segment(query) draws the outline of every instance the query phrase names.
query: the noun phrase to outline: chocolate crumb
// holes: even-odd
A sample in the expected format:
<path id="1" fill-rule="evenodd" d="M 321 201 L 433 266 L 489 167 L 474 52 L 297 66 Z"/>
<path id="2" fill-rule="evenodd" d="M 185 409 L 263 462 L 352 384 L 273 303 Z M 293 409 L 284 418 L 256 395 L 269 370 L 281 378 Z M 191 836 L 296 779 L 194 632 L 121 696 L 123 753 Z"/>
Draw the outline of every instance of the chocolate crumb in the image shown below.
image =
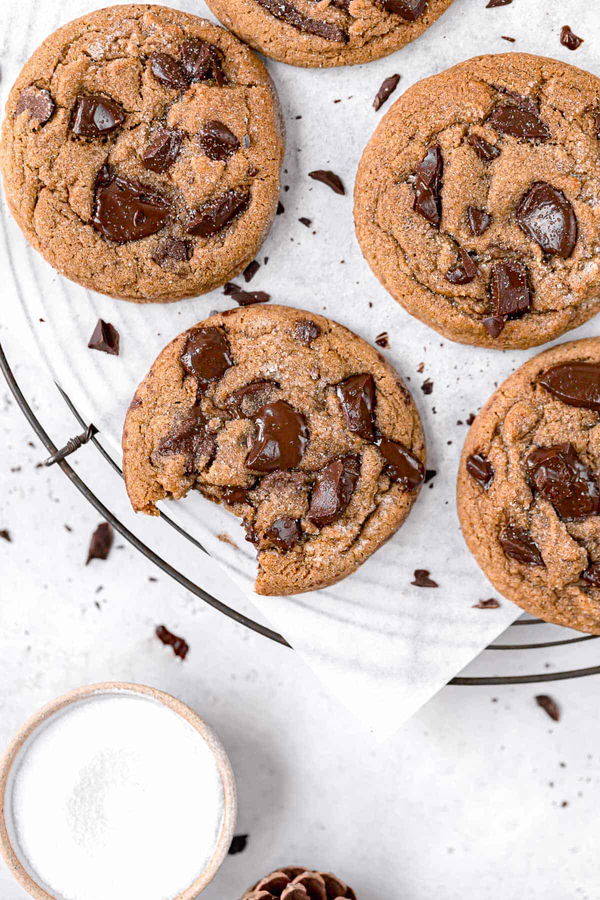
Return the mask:
<path id="1" fill-rule="evenodd" d="M 579 47 L 584 41 L 584 39 L 574 34 L 568 25 L 564 25 L 561 30 L 560 39 L 561 45 L 568 49 L 573 51 L 579 48 Z"/>
<path id="2" fill-rule="evenodd" d="M 276 211 L 276 215 L 280 215 L 284 213 L 285 209 L 281 201 L 278 201 L 277 209 Z"/>
<path id="3" fill-rule="evenodd" d="M 430 578 L 430 574 L 429 570 L 423 569 L 416 569 L 414 572 L 414 579 L 411 584 L 418 587 L 435 588 L 439 587 L 438 583 Z"/>
<path id="4" fill-rule="evenodd" d="M 489 0 L 485 8 L 492 8 L 504 6 L 512 4 L 512 0 Z"/>
<path id="5" fill-rule="evenodd" d="M 473 604 L 472 608 L 485 609 L 492 609 L 499 608 L 501 605 L 499 601 L 493 598 L 479 600 L 476 604 Z"/>
<path id="6" fill-rule="evenodd" d="M 244 851 L 247 845 L 248 839 L 248 834 L 238 834 L 233 837 L 228 853 L 230 855 L 234 855 Z"/>
<path id="7" fill-rule="evenodd" d="M 302 224 L 306 226 L 307 228 L 311 226 L 313 221 L 309 218 L 305 217 L 300 217 L 298 221 Z"/>
<path id="8" fill-rule="evenodd" d="M 466 425 L 471 426 L 474 422 L 476 417 L 474 413 L 469 413 L 469 414 L 466 420 Z"/>
<path id="9" fill-rule="evenodd" d="M 113 530 L 111 525 L 107 522 L 101 522 L 93 533 L 90 543 L 87 556 L 86 565 L 93 559 L 107 560 L 113 541 Z"/>
<path id="10" fill-rule="evenodd" d="M 12 542 L 12 538 L 10 533 L 9 530 L 4 528 L 5 529 L 0 529 L 0 538 L 8 542 Z"/>
<path id="11" fill-rule="evenodd" d="M 417 372 L 421 374 L 424 372 L 425 365 L 424 362 L 421 362 L 417 367 Z"/>
<path id="12" fill-rule="evenodd" d="M 257 260 L 253 260 L 243 271 L 243 276 L 246 283 L 249 283 L 256 274 L 260 268 L 260 264 Z"/>
<path id="13" fill-rule="evenodd" d="M 343 183 L 337 174 L 329 170 L 315 170 L 308 173 L 309 177 L 324 184 L 337 194 L 341 195 L 345 195 L 345 189 Z"/>
<path id="14" fill-rule="evenodd" d="M 536 702 L 548 715 L 552 720 L 558 722 L 560 719 L 560 710 L 555 700 L 548 695 L 537 695 L 535 698 Z"/>
<path id="15" fill-rule="evenodd" d="M 427 469 L 425 473 L 424 482 L 424 484 L 426 484 L 432 480 L 437 474 L 437 470 L 429 469 Z"/>
<path id="16" fill-rule="evenodd" d="M 375 339 L 375 343 L 379 346 L 386 349 L 389 345 L 389 336 L 387 332 L 381 332 Z"/>
<path id="17" fill-rule="evenodd" d="M 107 353 L 111 355 L 118 355 L 120 347 L 120 339 L 119 332 L 112 324 L 99 319 L 95 327 L 88 343 L 88 348 Z"/>
<path id="18" fill-rule="evenodd" d="M 400 79 L 400 74 L 395 74 L 385 79 L 382 83 L 373 101 L 373 108 L 377 111 L 382 107 L 396 89 Z"/>
<path id="19" fill-rule="evenodd" d="M 189 644 L 182 638 L 177 636 L 168 630 L 164 625 L 159 625 L 155 630 L 155 634 L 161 642 L 167 646 L 171 646 L 175 655 L 184 661 L 189 651 Z"/>
<path id="20" fill-rule="evenodd" d="M 240 549 L 236 543 L 231 536 L 224 532 L 218 534 L 217 537 L 220 541 L 231 546 L 236 549 Z"/>
<path id="21" fill-rule="evenodd" d="M 428 378 L 422 383 L 421 388 L 422 392 L 426 395 L 430 395 L 432 393 L 434 385 L 433 381 Z"/>
<path id="22" fill-rule="evenodd" d="M 517 42 L 516 41 L 516 39 L 512 37 L 503 35 L 502 34 L 501 38 L 506 41 L 513 43 Z"/>

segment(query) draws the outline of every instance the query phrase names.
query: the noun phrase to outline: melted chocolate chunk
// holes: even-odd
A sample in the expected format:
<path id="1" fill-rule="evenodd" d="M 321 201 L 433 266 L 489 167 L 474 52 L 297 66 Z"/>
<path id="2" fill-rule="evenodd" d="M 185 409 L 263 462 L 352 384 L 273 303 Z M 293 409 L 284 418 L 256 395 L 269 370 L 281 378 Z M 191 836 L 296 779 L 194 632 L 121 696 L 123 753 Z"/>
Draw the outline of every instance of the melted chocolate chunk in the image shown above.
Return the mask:
<path id="1" fill-rule="evenodd" d="M 308 173 L 309 177 L 326 185 L 335 193 L 341 195 L 345 195 L 345 188 L 339 176 L 330 170 L 315 170 Z"/>
<path id="2" fill-rule="evenodd" d="M 561 28 L 560 41 L 561 45 L 568 49 L 573 51 L 579 48 L 584 41 L 584 39 L 574 34 L 569 26 L 567 24 Z"/>
<path id="3" fill-rule="evenodd" d="M 152 257 L 153 261 L 162 267 L 171 263 L 189 262 L 193 254 L 193 246 L 191 241 L 168 236 L 159 243 Z"/>
<path id="4" fill-rule="evenodd" d="M 218 47 L 200 39 L 186 41 L 181 48 L 181 59 L 183 67 L 190 83 L 202 81 L 212 77 L 220 88 L 227 82 L 223 67 L 224 54 Z"/>
<path id="5" fill-rule="evenodd" d="M 524 233 L 537 242 L 546 254 L 559 256 L 565 259 L 570 256 L 576 244 L 578 232 L 577 220 L 572 205 L 563 192 L 545 182 L 536 182 L 522 198 L 519 204 L 516 215 L 517 223 Z"/>
<path id="6" fill-rule="evenodd" d="M 378 447 L 384 458 L 385 462 L 382 472 L 394 482 L 399 483 L 405 490 L 414 491 L 422 484 L 425 474 L 424 466 L 408 449 L 401 444 L 384 437 L 378 441 Z"/>
<path id="7" fill-rule="evenodd" d="M 74 106 L 70 126 L 72 133 L 79 137 L 90 138 L 103 138 L 115 132 L 123 123 L 126 117 L 125 112 L 121 104 L 114 100 L 99 94 L 87 94 L 78 97 Z"/>
<path id="8" fill-rule="evenodd" d="M 475 236 L 482 236 L 489 227 L 493 217 L 484 209 L 469 206 L 467 209 L 467 220 L 471 233 Z"/>
<path id="9" fill-rule="evenodd" d="M 466 469 L 470 476 L 486 490 L 488 489 L 493 480 L 495 474 L 493 466 L 482 453 L 470 455 L 467 459 L 466 464 Z"/>
<path id="10" fill-rule="evenodd" d="M 201 389 L 211 382 L 218 380 L 233 363 L 229 341 L 223 329 L 216 327 L 204 327 L 191 330 L 186 339 L 180 358 L 181 363 L 186 373 L 197 378 Z"/>
<path id="11" fill-rule="evenodd" d="M 298 320 L 294 327 L 293 335 L 294 339 L 306 345 L 310 345 L 314 340 L 320 336 L 321 330 L 319 326 L 313 321 L 308 319 Z"/>
<path id="12" fill-rule="evenodd" d="M 581 578 L 587 585 L 595 587 L 600 587 L 600 563 L 592 563 L 587 569 L 582 572 Z"/>
<path id="13" fill-rule="evenodd" d="M 185 90 L 189 84 L 189 80 L 188 75 L 184 66 L 178 59 L 169 54 L 161 52 L 156 52 L 150 55 L 151 70 L 154 76 L 160 83 L 169 88 L 175 90 Z"/>
<path id="14" fill-rule="evenodd" d="M 379 5 L 387 12 L 398 15 L 407 21 L 416 21 L 422 15 L 426 8 L 428 0 L 379 0 Z"/>
<path id="15" fill-rule="evenodd" d="M 107 239 L 118 244 L 122 244 L 142 239 L 157 232 L 163 228 L 172 210 L 170 202 L 153 188 L 136 181 L 123 178 L 111 172 L 108 166 L 103 166 L 96 179 L 94 198 L 94 211 L 90 224 Z"/>
<path id="16" fill-rule="evenodd" d="M 551 503 L 562 520 L 579 519 L 598 514 L 600 510 L 600 495 L 594 474 L 580 459 L 574 447 L 569 442 L 545 448 L 537 448 L 528 455 L 526 463 L 530 477 L 538 494 Z"/>
<path id="17" fill-rule="evenodd" d="M 528 531 L 517 526 L 509 524 L 500 532 L 499 540 L 505 556 L 525 565 L 544 566 L 543 558 L 537 545 Z"/>
<path id="18" fill-rule="evenodd" d="M 540 119 L 538 111 L 528 98 L 519 98 L 520 103 L 501 103 L 496 105 L 486 120 L 488 124 L 500 133 L 514 137 L 518 139 L 544 142 L 550 139 L 551 135 L 549 127 Z"/>
<path id="19" fill-rule="evenodd" d="M 279 387 L 278 383 L 268 380 L 262 380 L 253 382 L 235 390 L 232 393 L 227 399 L 226 406 L 234 411 L 237 415 L 248 418 L 256 415 L 260 408 L 265 405 L 272 395 L 273 391 Z"/>
<path id="20" fill-rule="evenodd" d="M 590 409 L 600 413 L 600 365 L 582 362 L 569 362 L 552 367 L 537 378 L 537 382 L 545 388 L 554 396 L 566 404 L 574 407 Z"/>
<path id="21" fill-rule="evenodd" d="M 36 125 L 41 126 L 47 123 L 53 115 L 55 108 L 55 103 L 49 91 L 32 85 L 23 90 L 20 95 L 16 106 L 15 115 L 19 115 L 24 112 L 28 113 L 30 118 Z"/>
<path id="22" fill-rule="evenodd" d="M 119 333 L 112 324 L 99 319 L 96 325 L 88 343 L 88 348 L 107 353 L 111 355 L 119 355 L 120 340 Z"/>
<path id="23" fill-rule="evenodd" d="M 300 463 L 308 444 L 309 436 L 304 416 L 282 399 L 266 404 L 259 410 L 255 418 L 257 428 L 246 459 L 246 467 L 261 472 L 269 472 L 292 469 Z"/>
<path id="24" fill-rule="evenodd" d="M 216 161 L 222 161 L 227 159 L 231 156 L 236 153 L 240 146 L 238 139 L 228 127 L 218 120 L 207 120 L 198 133 L 198 143 L 203 153 L 210 159 Z"/>
<path id="25" fill-rule="evenodd" d="M 289 517 L 283 517 L 275 520 L 264 532 L 264 538 L 277 549 L 283 552 L 290 550 L 301 539 L 302 533 L 300 523 L 296 520 Z"/>
<path id="26" fill-rule="evenodd" d="M 521 263 L 507 259 L 492 266 L 490 287 L 493 306 L 493 319 L 502 321 L 509 317 L 517 317 L 527 311 L 531 304 L 531 297 L 528 284 L 528 275 L 526 267 Z"/>
<path id="27" fill-rule="evenodd" d="M 411 584 L 418 587 L 435 588 L 439 587 L 437 582 L 430 578 L 430 571 L 425 569 L 416 569 L 414 572 L 414 579 Z"/>
<path id="28" fill-rule="evenodd" d="M 332 523 L 345 511 L 355 490 L 360 472 L 360 461 L 357 455 L 348 456 L 332 461 L 319 473 L 312 494 L 307 518 L 319 528 Z"/>
<path id="29" fill-rule="evenodd" d="M 332 42 L 344 43 L 348 41 L 348 33 L 338 26 L 325 20 L 313 18 L 305 15 L 288 0 L 257 0 L 260 6 L 275 17 L 304 33 L 312 34 Z"/>
<path id="30" fill-rule="evenodd" d="M 441 219 L 441 191 L 443 168 L 443 159 L 441 149 L 438 145 L 429 148 L 425 156 L 417 168 L 415 174 L 414 195 L 413 209 L 423 216 L 430 223 L 435 226 L 439 226 Z"/>
<path id="31" fill-rule="evenodd" d="M 478 156 L 485 162 L 490 162 L 499 157 L 501 152 L 501 150 L 480 136 L 472 133 L 467 139 L 469 143 L 475 151 Z"/>
<path id="32" fill-rule="evenodd" d="M 113 542 L 113 530 L 111 525 L 107 522 L 101 522 L 92 535 L 87 555 L 86 565 L 93 559 L 106 560 L 110 552 Z"/>
<path id="33" fill-rule="evenodd" d="M 272 296 L 268 293 L 263 291 L 247 291 L 236 288 L 229 291 L 229 295 L 241 307 L 262 303 L 268 302 Z"/>
<path id="34" fill-rule="evenodd" d="M 236 505 L 248 502 L 248 489 L 241 487 L 225 487 L 222 491 L 222 498 L 224 502 L 230 505 Z"/>
<path id="35" fill-rule="evenodd" d="M 163 644 L 172 648 L 175 655 L 176 656 L 184 661 L 189 651 L 189 644 L 182 638 L 177 636 L 168 630 L 164 625 L 159 625 L 155 630 L 156 636 Z"/>
<path id="36" fill-rule="evenodd" d="M 150 142 L 143 154 L 142 161 L 145 168 L 160 174 L 166 172 L 173 164 L 179 155 L 182 144 L 182 133 L 178 130 L 166 128 L 158 128 L 153 134 Z"/>
<path id="37" fill-rule="evenodd" d="M 464 285 L 472 282 L 479 272 L 478 266 L 467 251 L 459 247 L 458 252 L 458 258 L 456 264 L 447 271 L 445 277 L 452 284 Z"/>
<path id="38" fill-rule="evenodd" d="M 384 105 L 391 95 L 396 89 L 400 79 L 400 74 L 394 74 L 383 81 L 374 99 L 373 104 L 374 109 L 377 111 Z"/>
<path id="39" fill-rule="evenodd" d="M 190 234 L 205 237 L 209 237 L 219 233 L 247 209 L 250 202 L 250 193 L 243 189 L 230 189 L 223 195 L 208 202 L 194 212 L 186 230 Z"/>
<path id="40" fill-rule="evenodd" d="M 357 374 L 348 378 L 336 386 L 336 393 L 340 402 L 347 428 L 352 432 L 369 441 L 374 441 L 374 411 L 376 396 L 375 383 L 372 374 Z"/>
<path id="41" fill-rule="evenodd" d="M 548 695 L 537 695 L 535 698 L 537 705 L 544 710 L 553 721 L 560 721 L 560 710 L 555 700 Z"/>

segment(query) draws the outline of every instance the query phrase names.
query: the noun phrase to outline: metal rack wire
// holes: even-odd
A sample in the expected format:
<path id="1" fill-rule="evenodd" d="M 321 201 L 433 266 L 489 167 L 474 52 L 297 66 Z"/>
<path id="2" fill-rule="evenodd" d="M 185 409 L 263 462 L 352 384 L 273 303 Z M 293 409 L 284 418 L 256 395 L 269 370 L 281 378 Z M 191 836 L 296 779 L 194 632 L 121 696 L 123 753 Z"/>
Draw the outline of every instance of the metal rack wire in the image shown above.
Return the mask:
<path id="1" fill-rule="evenodd" d="M 56 384 L 58 391 L 83 431 L 58 448 L 47 433 L 22 392 L 0 343 L 0 369 L 15 400 L 37 436 L 50 455 L 44 464 L 58 466 L 85 498 L 118 533 L 149 560 L 187 590 L 222 614 L 266 638 L 289 648 L 289 642 L 279 633 L 220 601 L 167 562 L 123 524 L 79 476 L 66 459 L 86 443 L 92 443 L 108 464 L 122 477 L 121 469 L 97 438 L 98 431 L 92 423 L 86 423 L 64 391 Z M 600 665 L 583 668 L 528 674 L 480 676 L 457 676 L 448 683 L 455 685 L 476 686 L 531 684 L 583 677 L 600 673 Z M 489 646 L 486 651 L 521 651 L 547 649 L 597 640 L 596 635 L 582 635 L 574 632 L 572 637 L 529 643 L 496 643 Z M 207 553 L 204 547 L 162 511 L 161 520 L 202 552 Z M 556 627 L 533 618 L 521 617 L 510 628 L 543 624 L 548 628 Z"/>

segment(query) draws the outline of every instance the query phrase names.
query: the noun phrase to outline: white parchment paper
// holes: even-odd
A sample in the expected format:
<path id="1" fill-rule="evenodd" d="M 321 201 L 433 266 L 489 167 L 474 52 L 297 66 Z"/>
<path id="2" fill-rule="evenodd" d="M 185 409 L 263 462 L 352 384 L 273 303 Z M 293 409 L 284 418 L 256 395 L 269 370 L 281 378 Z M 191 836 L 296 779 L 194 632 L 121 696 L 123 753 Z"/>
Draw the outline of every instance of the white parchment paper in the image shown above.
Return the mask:
<path id="1" fill-rule="evenodd" d="M 381 331 L 389 332 L 390 348 L 382 351 L 407 381 L 420 408 L 428 444 L 428 468 L 437 470 L 402 529 L 352 576 L 330 589 L 289 598 L 263 598 L 253 595 L 254 555 L 234 517 L 197 495 L 167 506 L 169 514 L 205 545 L 278 630 L 283 633 L 334 694 L 383 740 L 488 644 L 520 613 L 504 599 L 499 610 L 473 609 L 473 603 L 495 594 L 467 551 L 459 531 L 454 500 L 456 472 L 469 414 L 478 410 L 502 379 L 537 350 L 502 353 L 453 344 L 406 314 L 379 284 L 362 258 L 352 227 L 352 188 L 359 156 L 383 112 L 415 81 L 477 54 L 524 51 L 553 56 L 600 74 L 600 19 L 596 5 L 583 0 L 513 0 L 512 5 L 487 10 L 485 0 L 456 0 L 448 12 L 419 40 L 390 57 L 361 67 L 306 71 L 267 61 L 281 98 L 288 138 L 281 199 L 285 207 L 258 257 L 262 265 L 250 288 L 269 291 L 274 301 L 329 315 L 372 342 Z M 58 276 L 27 244 L 3 204 L 1 249 L 4 303 L 20 306 L 34 335 L 37 352 L 85 418 L 100 427 L 103 446 L 120 462 L 120 435 L 124 413 L 133 392 L 163 345 L 213 310 L 232 306 L 220 292 L 170 305 L 137 306 L 94 294 Z M 3 97 L 31 51 L 50 31 L 72 18 L 104 4 L 90 0 L 3 0 Z M 115 324 L 121 335 L 121 355 L 117 358 L 87 350 L 87 343 L 98 316 Z M 306 176 L 315 168 L 333 169 L 345 181 L 347 196 L 338 196 Z M 384 77 L 399 72 L 401 85 L 381 113 L 374 112 L 371 102 Z M 559 44 L 560 27 L 566 23 L 587 40 L 575 54 Z M 427 590 L 410 585 L 416 568 L 429 569 L 440 588 Z M 166 4 L 212 18 L 201 0 L 181 0 Z M 593 321 L 568 336 L 580 337 L 598 333 Z M 203 557 L 198 551 L 196 579 L 201 585 Z M 434 382 L 430 395 L 421 390 L 425 378 Z M 300 215 L 313 221 L 309 229 L 298 221 Z M 227 533 L 237 546 L 218 540 Z"/>

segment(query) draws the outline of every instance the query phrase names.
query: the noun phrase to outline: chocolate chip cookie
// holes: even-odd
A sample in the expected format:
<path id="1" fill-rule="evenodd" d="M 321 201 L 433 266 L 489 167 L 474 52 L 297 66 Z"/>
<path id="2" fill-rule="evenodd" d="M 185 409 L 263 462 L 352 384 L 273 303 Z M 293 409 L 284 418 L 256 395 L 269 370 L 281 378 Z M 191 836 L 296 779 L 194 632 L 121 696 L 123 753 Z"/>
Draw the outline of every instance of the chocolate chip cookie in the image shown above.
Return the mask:
<path id="1" fill-rule="evenodd" d="M 257 592 L 264 594 L 290 594 L 324 587 L 350 574 L 401 525 L 413 505 L 424 476 L 425 449 L 418 412 L 405 385 L 377 351 L 339 324 L 314 314 L 279 306 L 253 306 L 216 314 L 175 338 L 162 352 L 136 392 L 126 418 L 123 437 L 124 477 L 134 510 L 157 515 L 156 501 L 182 497 L 194 488 L 242 518 L 248 540 L 256 546 L 258 554 Z"/>
<path id="2" fill-rule="evenodd" d="M 529 612 L 548 621 L 600 635 L 600 337 L 561 344 L 531 359 L 504 382 L 475 420 L 465 443 L 458 478 L 458 507 L 465 540 L 487 577 L 499 591 Z"/>
<path id="3" fill-rule="evenodd" d="M 128 5 L 99 10 L 62 27 L 43 43 L 23 68 L 8 98 L 1 148 L 1 162 L 7 199 L 15 218 L 34 247 L 60 272 L 91 289 L 137 302 L 174 300 L 203 293 L 227 281 L 252 261 L 269 228 L 276 208 L 284 140 L 275 91 L 263 64 L 232 35 L 205 20 L 160 6 Z"/>
<path id="4" fill-rule="evenodd" d="M 565 63 L 530 55 L 513 53 L 472 59 L 413 86 L 390 109 L 367 146 L 360 163 L 355 190 L 355 224 L 362 251 L 380 281 L 409 312 L 452 340 L 494 348 L 525 348 L 546 342 L 586 321 L 600 309 L 600 255 L 598 245 L 600 222 L 600 79 Z"/>
<path id="5" fill-rule="evenodd" d="M 270 57 L 293 65 L 309 67 L 329 67 L 367 62 L 388 55 L 421 35 L 449 7 L 453 0 L 327 0 L 323 3 L 316 0 L 207 0 L 209 6 L 222 22 L 248 44 Z"/>

